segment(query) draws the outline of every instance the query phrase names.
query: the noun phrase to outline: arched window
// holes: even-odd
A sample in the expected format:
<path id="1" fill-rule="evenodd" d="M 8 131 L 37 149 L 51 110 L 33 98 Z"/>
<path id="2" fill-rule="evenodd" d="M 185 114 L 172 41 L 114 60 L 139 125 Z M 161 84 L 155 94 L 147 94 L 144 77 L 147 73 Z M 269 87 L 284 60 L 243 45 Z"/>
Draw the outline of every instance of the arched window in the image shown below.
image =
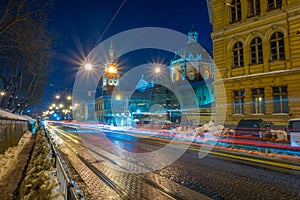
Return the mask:
<path id="1" fill-rule="evenodd" d="M 260 0 L 248 0 L 248 17 L 250 17 L 255 16 L 260 14 Z"/>
<path id="2" fill-rule="evenodd" d="M 240 21 L 241 19 L 241 4 L 240 0 L 233 0 L 229 6 L 231 7 L 231 22 L 233 22 Z"/>
<path id="3" fill-rule="evenodd" d="M 189 71 L 188 76 L 190 81 L 195 80 L 195 73 L 193 71 Z"/>
<path id="4" fill-rule="evenodd" d="M 282 5 L 282 0 L 268 0 L 268 9 L 271 10 L 278 8 L 280 8 Z"/>
<path id="5" fill-rule="evenodd" d="M 244 62 L 243 49 L 243 44 L 241 42 L 237 42 L 233 47 L 232 56 L 233 54 L 233 68 L 240 67 L 244 66 Z"/>
<path id="6" fill-rule="evenodd" d="M 280 32 L 274 32 L 270 39 L 270 47 L 271 61 L 280 60 L 281 60 L 285 59 L 284 44 L 284 35 Z"/>
<path id="7" fill-rule="evenodd" d="M 263 63 L 263 56 L 262 43 L 262 39 L 258 37 L 257 37 L 253 39 L 250 44 L 250 62 L 251 66 L 252 64 L 256 64 Z"/>

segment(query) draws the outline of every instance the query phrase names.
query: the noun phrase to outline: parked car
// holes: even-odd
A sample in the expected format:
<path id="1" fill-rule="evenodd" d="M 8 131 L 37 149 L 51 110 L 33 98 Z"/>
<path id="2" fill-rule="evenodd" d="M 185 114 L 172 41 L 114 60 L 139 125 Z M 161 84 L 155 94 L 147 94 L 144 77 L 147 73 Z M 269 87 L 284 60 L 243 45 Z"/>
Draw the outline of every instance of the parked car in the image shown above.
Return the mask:
<path id="1" fill-rule="evenodd" d="M 290 141 L 291 146 L 298 147 L 300 147 L 300 118 L 296 118 L 294 119 L 290 119 L 287 124 L 287 130 L 286 128 L 287 136 L 288 141 Z"/>
<path id="2" fill-rule="evenodd" d="M 271 122 L 267 122 L 261 119 L 243 119 L 241 120 L 240 120 L 237 126 L 234 131 L 234 135 L 251 139 L 251 138 L 256 139 L 258 138 L 263 139 L 271 139 L 273 136 L 269 128 L 272 124 Z"/>

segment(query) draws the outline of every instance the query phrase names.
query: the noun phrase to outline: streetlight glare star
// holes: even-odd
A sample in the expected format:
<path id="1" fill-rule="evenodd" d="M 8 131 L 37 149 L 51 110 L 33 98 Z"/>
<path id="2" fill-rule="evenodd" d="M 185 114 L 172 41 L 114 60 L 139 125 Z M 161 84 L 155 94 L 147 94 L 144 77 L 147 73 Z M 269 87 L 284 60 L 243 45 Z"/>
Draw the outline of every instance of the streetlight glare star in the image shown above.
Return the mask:
<path id="1" fill-rule="evenodd" d="M 86 70 L 92 70 L 93 66 L 91 63 L 86 63 L 84 66 Z"/>
<path id="2" fill-rule="evenodd" d="M 160 73 L 161 71 L 160 67 L 156 67 L 155 69 L 155 73 Z"/>

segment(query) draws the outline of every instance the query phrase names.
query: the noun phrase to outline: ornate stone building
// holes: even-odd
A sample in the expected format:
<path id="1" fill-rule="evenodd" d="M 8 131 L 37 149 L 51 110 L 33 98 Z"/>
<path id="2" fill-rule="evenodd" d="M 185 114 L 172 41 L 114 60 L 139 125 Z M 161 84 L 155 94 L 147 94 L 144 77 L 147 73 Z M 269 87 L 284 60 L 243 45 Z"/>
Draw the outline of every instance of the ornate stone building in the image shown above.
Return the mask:
<path id="1" fill-rule="evenodd" d="M 222 77 L 223 81 L 215 81 L 214 85 L 216 92 L 216 106 L 217 110 L 226 109 L 226 124 L 235 124 L 241 119 L 261 118 L 267 121 L 271 121 L 276 125 L 285 125 L 288 119 L 293 118 L 300 117 L 300 24 L 300 0 L 294 0 L 208 0 L 209 12 L 211 15 L 211 22 L 213 26 L 212 38 L 213 42 L 213 55 L 216 69 L 218 69 Z M 226 93 L 226 97 L 219 95 L 218 91 L 224 82 Z"/>
<path id="2" fill-rule="evenodd" d="M 174 57 L 171 61 L 170 65 L 171 77 L 172 83 L 184 94 L 184 88 L 181 89 L 181 81 L 187 80 L 191 85 L 196 95 L 199 107 L 209 107 L 215 102 L 214 95 L 214 89 L 212 84 L 214 77 L 214 67 L 212 59 L 210 55 L 207 50 L 198 43 L 198 32 L 193 28 L 188 34 L 188 40 L 186 46 L 176 51 Z M 185 101 L 187 105 L 186 106 L 194 104 L 193 102 Z M 192 100 L 195 98 L 191 97 L 186 99 Z"/>
<path id="3" fill-rule="evenodd" d="M 109 59 L 104 68 L 104 71 L 102 75 L 101 88 L 101 93 L 99 97 L 95 99 L 95 113 L 100 122 L 104 122 L 106 123 L 113 124 L 114 122 L 114 116 L 112 115 L 111 100 L 113 98 L 112 95 L 114 88 L 119 85 L 119 79 L 120 75 L 118 69 L 118 64 L 115 59 L 114 54 L 114 49 L 112 45 L 112 43 L 108 51 L 109 53 Z"/>
<path id="4" fill-rule="evenodd" d="M 198 33 L 193 27 L 188 34 L 188 40 L 186 46 L 176 51 L 174 57 L 171 61 L 169 68 L 170 68 L 171 78 L 173 86 L 178 89 L 181 95 L 185 97 L 183 103 L 183 109 L 188 111 L 188 120 L 193 121 L 193 124 L 203 124 L 213 119 L 211 118 L 215 113 L 215 94 L 213 85 L 214 75 L 214 64 L 209 51 L 198 43 Z M 189 87 L 190 85 L 194 92 L 190 92 L 187 86 L 186 82 L 187 80 Z"/>

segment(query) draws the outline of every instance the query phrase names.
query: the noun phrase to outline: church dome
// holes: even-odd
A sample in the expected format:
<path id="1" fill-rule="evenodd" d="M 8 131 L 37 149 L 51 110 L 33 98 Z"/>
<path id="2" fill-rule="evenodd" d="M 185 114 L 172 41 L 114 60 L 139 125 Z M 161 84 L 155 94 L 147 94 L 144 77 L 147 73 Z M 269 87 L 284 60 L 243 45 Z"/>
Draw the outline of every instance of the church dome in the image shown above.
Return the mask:
<path id="1" fill-rule="evenodd" d="M 211 60 L 211 55 L 207 49 L 198 43 L 198 33 L 193 27 L 190 32 L 189 30 L 188 37 L 188 41 L 186 45 L 182 48 L 176 51 L 175 54 L 174 59 L 173 57 L 172 63 L 180 62 L 184 61 L 195 62 L 203 61 L 210 62 Z"/>

